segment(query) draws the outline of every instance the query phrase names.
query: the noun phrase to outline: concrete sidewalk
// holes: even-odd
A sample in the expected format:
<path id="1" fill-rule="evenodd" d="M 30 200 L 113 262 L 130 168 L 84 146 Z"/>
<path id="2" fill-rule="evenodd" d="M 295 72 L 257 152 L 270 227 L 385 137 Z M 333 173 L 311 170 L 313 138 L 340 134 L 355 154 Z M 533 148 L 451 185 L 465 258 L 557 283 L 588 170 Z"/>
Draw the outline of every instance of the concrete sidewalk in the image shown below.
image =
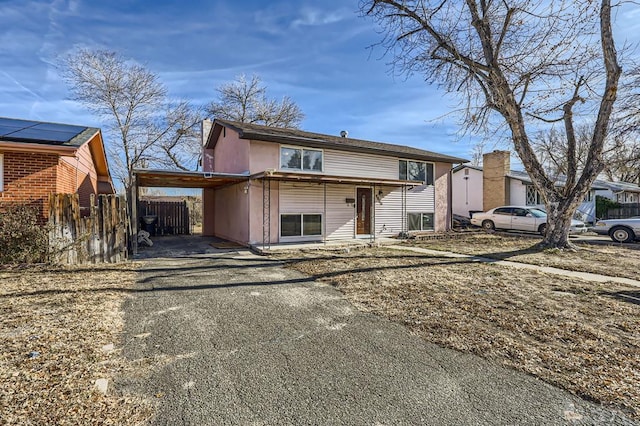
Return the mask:
<path id="1" fill-rule="evenodd" d="M 243 251 L 212 251 L 203 245 L 192 252 L 173 250 L 180 258 L 150 258 L 143 261 L 138 291 L 125 305 L 125 356 L 151 365 L 146 375 L 121 379 L 115 386 L 121 390 L 145 395 L 158 402 L 158 414 L 153 423 L 160 425 L 298 425 L 492 425 L 635 424 L 620 415 L 560 390 L 527 375 L 499 367 L 480 358 L 432 345 L 411 334 L 402 326 L 356 309 L 333 287 L 316 282 L 271 260 Z"/>
<path id="2" fill-rule="evenodd" d="M 527 269 L 550 274 L 576 278 L 586 281 L 599 283 L 612 282 L 638 287 L 640 287 L 640 281 L 622 277 L 615 277 L 593 273 L 573 271 L 552 267 L 543 266 L 513 261 L 500 260 L 479 256 L 456 253 L 451 252 L 399 245 L 387 246 L 387 248 L 414 252 L 441 257 L 470 259 L 474 261 L 521 269 Z"/>

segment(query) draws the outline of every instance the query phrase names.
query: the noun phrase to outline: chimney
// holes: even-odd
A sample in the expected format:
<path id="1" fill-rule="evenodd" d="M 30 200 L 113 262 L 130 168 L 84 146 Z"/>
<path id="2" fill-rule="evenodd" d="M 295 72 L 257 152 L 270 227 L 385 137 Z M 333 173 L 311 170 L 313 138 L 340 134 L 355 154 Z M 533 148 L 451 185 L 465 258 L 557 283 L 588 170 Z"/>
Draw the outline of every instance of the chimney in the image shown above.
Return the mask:
<path id="1" fill-rule="evenodd" d="M 483 210 L 485 211 L 497 207 L 510 204 L 510 200 L 509 181 L 507 176 L 510 171 L 510 152 L 497 150 L 483 155 Z"/>
<path id="2" fill-rule="evenodd" d="M 202 134 L 201 132 L 202 138 L 202 146 L 204 146 L 205 145 L 207 141 L 212 128 L 213 124 L 212 120 L 208 119 L 204 119 L 202 122 Z"/>
<path id="3" fill-rule="evenodd" d="M 201 133 L 202 141 L 202 155 L 201 164 L 203 172 L 213 172 L 215 167 L 213 155 L 214 155 L 214 149 L 204 149 L 207 142 L 213 126 L 213 121 L 205 118 L 202 122 L 202 135 Z"/>

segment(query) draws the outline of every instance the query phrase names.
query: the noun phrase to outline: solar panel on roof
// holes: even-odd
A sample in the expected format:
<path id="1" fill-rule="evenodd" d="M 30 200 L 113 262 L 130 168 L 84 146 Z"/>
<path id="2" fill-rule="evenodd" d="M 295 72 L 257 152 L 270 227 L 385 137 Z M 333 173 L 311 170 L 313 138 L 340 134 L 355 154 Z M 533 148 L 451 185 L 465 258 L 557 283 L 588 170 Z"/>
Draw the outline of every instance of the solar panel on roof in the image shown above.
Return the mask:
<path id="1" fill-rule="evenodd" d="M 81 132 L 86 129 L 86 127 L 70 125 L 51 123 L 41 123 L 31 127 L 39 130 L 47 130 L 59 132 L 74 132 L 77 134 Z"/>
<path id="2" fill-rule="evenodd" d="M 10 127 L 4 126 L 1 124 L 0 125 L 0 137 L 4 136 L 7 134 L 14 132 L 19 129 L 14 127 Z"/>
<path id="3" fill-rule="evenodd" d="M 0 137 L 13 140 L 29 142 L 35 142 L 64 143 L 69 141 L 88 128 L 87 127 L 54 123 L 45 123 L 27 120 L 22 120 L 0 117 Z"/>
<path id="4" fill-rule="evenodd" d="M 17 128 L 24 128 L 33 126 L 38 124 L 39 122 L 27 120 L 22 120 L 7 118 L 0 117 L 0 126 L 3 126 Z"/>
<path id="5" fill-rule="evenodd" d="M 7 138 L 38 142 L 37 141 L 57 142 L 62 143 L 67 142 L 77 135 L 77 132 L 59 132 L 47 130 L 40 130 L 36 128 L 26 128 L 14 132 L 5 136 Z"/>

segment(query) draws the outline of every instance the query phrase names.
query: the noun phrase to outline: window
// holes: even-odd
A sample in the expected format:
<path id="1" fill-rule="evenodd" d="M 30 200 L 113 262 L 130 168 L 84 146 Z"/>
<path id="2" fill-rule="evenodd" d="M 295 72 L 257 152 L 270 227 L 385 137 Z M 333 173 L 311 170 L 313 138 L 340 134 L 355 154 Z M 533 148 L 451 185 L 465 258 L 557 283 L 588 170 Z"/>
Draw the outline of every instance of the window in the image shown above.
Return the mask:
<path id="1" fill-rule="evenodd" d="M 533 185 L 527 185 L 526 188 L 526 205 L 538 205 L 543 204 L 542 198 L 539 193 L 535 188 Z"/>
<path id="2" fill-rule="evenodd" d="M 594 192 L 591 190 L 584 195 L 583 202 L 589 202 L 593 201 L 593 196 Z"/>
<path id="3" fill-rule="evenodd" d="M 511 208 L 496 208 L 493 212 L 493 214 L 500 215 L 507 215 L 511 216 L 513 213 L 513 209 Z"/>
<path id="4" fill-rule="evenodd" d="M 323 172 L 323 152 L 319 150 L 285 147 L 280 148 L 281 156 L 280 163 L 282 169 Z"/>
<path id="5" fill-rule="evenodd" d="M 431 163 L 407 160 L 399 160 L 399 180 L 415 181 L 419 181 L 423 182 L 427 185 L 434 185 L 434 165 Z"/>
<path id="6" fill-rule="evenodd" d="M 3 160 L 3 155 L 4 154 L 0 153 L 0 191 L 1 193 L 4 189 L 3 187 L 4 183 L 4 179 Z"/>
<path id="7" fill-rule="evenodd" d="M 282 214 L 280 220 L 280 233 L 281 237 L 297 237 L 318 236 L 322 235 L 322 214 Z"/>
<path id="8" fill-rule="evenodd" d="M 514 208 L 513 211 L 513 215 L 515 216 L 522 217 L 526 217 L 528 213 L 529 214 L 530 214 L 528 210 L 523 208 Z"/>
<path id="9" fill-rule="evenodd" d="M 434 213 L 407 213 L 407 226 L 409 231 L 419 231 L 434 230 Z"/>

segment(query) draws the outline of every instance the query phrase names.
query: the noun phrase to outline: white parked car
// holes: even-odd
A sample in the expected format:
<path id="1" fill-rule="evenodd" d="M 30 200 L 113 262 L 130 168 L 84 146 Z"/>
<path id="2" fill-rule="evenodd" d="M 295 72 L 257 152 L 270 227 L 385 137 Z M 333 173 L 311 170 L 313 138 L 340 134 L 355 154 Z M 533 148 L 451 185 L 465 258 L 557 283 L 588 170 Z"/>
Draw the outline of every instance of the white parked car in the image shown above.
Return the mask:
<path id="1" fill-rule="evenodd" d="M 482 213 L 474 213 L 471 219 L 473 225 L 480 226 L 486 230 L 500 229 L 533 232 L 537 232 L 544 236 L 546 231 L 547 215 L 545 211 L 535 207 L 519 206 L 501 206 Z M 575 234 L 589 231 L 584 222 L 573 219 L 571 223 L 570 234 Z"/>
<path id="2" fill-rule="evenodd" d="M 597 234 L 604 235 L 608 235 L 613 241 L 622 243 L 629 242 L 636 240 L 640 240 L 640 217 L 633 217 L 635 218 L 623 219 L 610 219 L 597 221 L 593 229 Z"/>

